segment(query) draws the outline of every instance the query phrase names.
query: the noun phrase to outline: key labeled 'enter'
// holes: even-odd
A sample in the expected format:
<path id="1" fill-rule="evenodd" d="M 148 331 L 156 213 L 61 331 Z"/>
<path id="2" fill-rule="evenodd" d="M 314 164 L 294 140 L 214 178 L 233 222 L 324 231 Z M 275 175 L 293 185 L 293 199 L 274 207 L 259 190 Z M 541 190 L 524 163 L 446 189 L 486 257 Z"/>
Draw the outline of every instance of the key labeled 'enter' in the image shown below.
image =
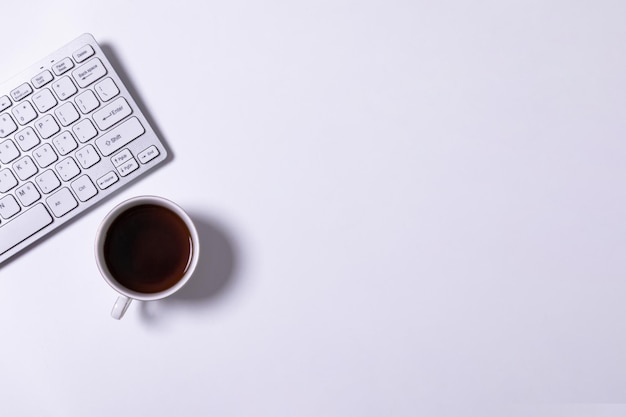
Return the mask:
<path id="1" fill-rule="evenodd" d="M 93 118 L 100 130 L 105 130 L 112 126 L 132 113 L 132 110 L 127 101 L 123 97 L 119 97 L 101 109 L 94 113 Z"/>

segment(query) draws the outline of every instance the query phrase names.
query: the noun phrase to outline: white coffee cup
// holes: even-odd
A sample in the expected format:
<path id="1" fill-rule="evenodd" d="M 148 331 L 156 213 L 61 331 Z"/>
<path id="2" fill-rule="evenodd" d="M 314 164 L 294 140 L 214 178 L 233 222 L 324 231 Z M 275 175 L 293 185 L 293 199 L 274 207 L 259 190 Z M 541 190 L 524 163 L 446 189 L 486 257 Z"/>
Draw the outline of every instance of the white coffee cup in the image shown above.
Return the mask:
<path id="1" fill-rule="evenodd" d="M 111 312 L 112 317 L 119 320 L 123 316 L 133 299 L 145 301 L 157 300 L 170 296 L 182 288 L 192 276 L 199 258 L 199 240 L 197 231 L 191 219 L 183 209 L 171 201 L 158 196 L 141 196 L 124 201 L 112 209 L 102 221 L 97 231 L 95 242 L 95 256 L 98 268 L 106 282 L 120 294 Z"/>

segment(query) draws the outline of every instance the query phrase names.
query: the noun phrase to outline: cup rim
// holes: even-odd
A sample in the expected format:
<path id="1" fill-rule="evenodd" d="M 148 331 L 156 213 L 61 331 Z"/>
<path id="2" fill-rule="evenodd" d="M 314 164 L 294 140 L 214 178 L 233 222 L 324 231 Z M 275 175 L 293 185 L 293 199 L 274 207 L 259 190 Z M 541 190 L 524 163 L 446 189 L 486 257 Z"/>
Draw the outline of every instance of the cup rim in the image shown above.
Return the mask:
<path id="1" fill-rule="evenodd" d="M 114 290 L 123 295 L 130 298 L 143 301 L 148 301 L 162 299 L 174 293 L 184 286 L 191 277 L 195 270 L 199 259 L 199 239 L 196 227 L 192 220 L 182 207 L 167 198 L 154 195 L 143 195 L 130 198 L 123 201 L 118 204 L 107 213 L 100 223 L 97 230 L 94 245 L 94 250 L 97 266 L 103 278 Z M 128 209 L 143 204 L 154 204 L 169 209 L 181 218 L 185 223 L 190 233 L 193 244 L 193 251 L 191 261 L 187 270 L 183 276 L 177 283 L 165 290 L 153 293 L 144 293 L 135 291 L 128 288 L 119 283 L 113 276 L 109 270 L 104 259 L 103 248 L 107 230 L 113 221 L 122 213 Z"/>

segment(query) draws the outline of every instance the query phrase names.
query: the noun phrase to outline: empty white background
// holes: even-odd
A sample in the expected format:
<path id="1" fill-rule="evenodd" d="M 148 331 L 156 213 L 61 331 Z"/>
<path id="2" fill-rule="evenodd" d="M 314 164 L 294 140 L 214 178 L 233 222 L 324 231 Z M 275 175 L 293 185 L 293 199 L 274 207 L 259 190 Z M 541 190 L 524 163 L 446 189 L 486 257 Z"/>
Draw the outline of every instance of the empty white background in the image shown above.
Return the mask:
<path id="1" fill-rule="evenodd" d="M 6 79 L 81 34 L 91 32 L 128 83 L 174 157 L 170 162 L 0 268 L 0 416 L 342 416 L 497 415 L 618 415 L 626 398 L 626 279 L 626 2 L 600 1 L 293 1 L 164 2 L 106 1 L 4 1 L 1 12 L 0 79 Z M 158 194 L 180 203 L 199 225 L 203 252 L 198 273 L 182 292 L 168 300 L 144 304 L 135 302 L 120 323 L 108 317 L 116 295 L 99 276 L 93 257 L 92 243 L 99 221 L 117 202 L 141 194 Z"/>

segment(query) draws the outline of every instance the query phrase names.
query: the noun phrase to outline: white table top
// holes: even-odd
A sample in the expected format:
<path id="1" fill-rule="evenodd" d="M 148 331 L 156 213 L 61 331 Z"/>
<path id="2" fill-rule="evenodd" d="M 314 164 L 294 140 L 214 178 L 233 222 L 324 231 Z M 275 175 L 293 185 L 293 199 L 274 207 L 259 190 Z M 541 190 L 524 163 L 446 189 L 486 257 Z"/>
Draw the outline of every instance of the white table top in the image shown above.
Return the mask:
<path id="1" fill-rule="evenodd" d="M 394 2 L 195 2 L 191 5 L 147 1 L 86 3 L 70 1 L 3 2 L 0 79 L 6 79 L 82 33 L 91 32 L 129 80 L 174 158 L 167 164 L 0 268 L 0 416 L 366 416 L 471 415 L 473 409 L 515 405 L 626 402 L 625 268 L 626 264 L 626 3 L 617 1 Z M 99 220 L 119 201 L 144 193 L 171 198 L 187 209 L 199 226 L 203 251 L 198 271 L 186 288 L 169 300 L 133 304 L 121 322 L 108 316 L 116 295 L 98 274 L 91 247 Z"/>

